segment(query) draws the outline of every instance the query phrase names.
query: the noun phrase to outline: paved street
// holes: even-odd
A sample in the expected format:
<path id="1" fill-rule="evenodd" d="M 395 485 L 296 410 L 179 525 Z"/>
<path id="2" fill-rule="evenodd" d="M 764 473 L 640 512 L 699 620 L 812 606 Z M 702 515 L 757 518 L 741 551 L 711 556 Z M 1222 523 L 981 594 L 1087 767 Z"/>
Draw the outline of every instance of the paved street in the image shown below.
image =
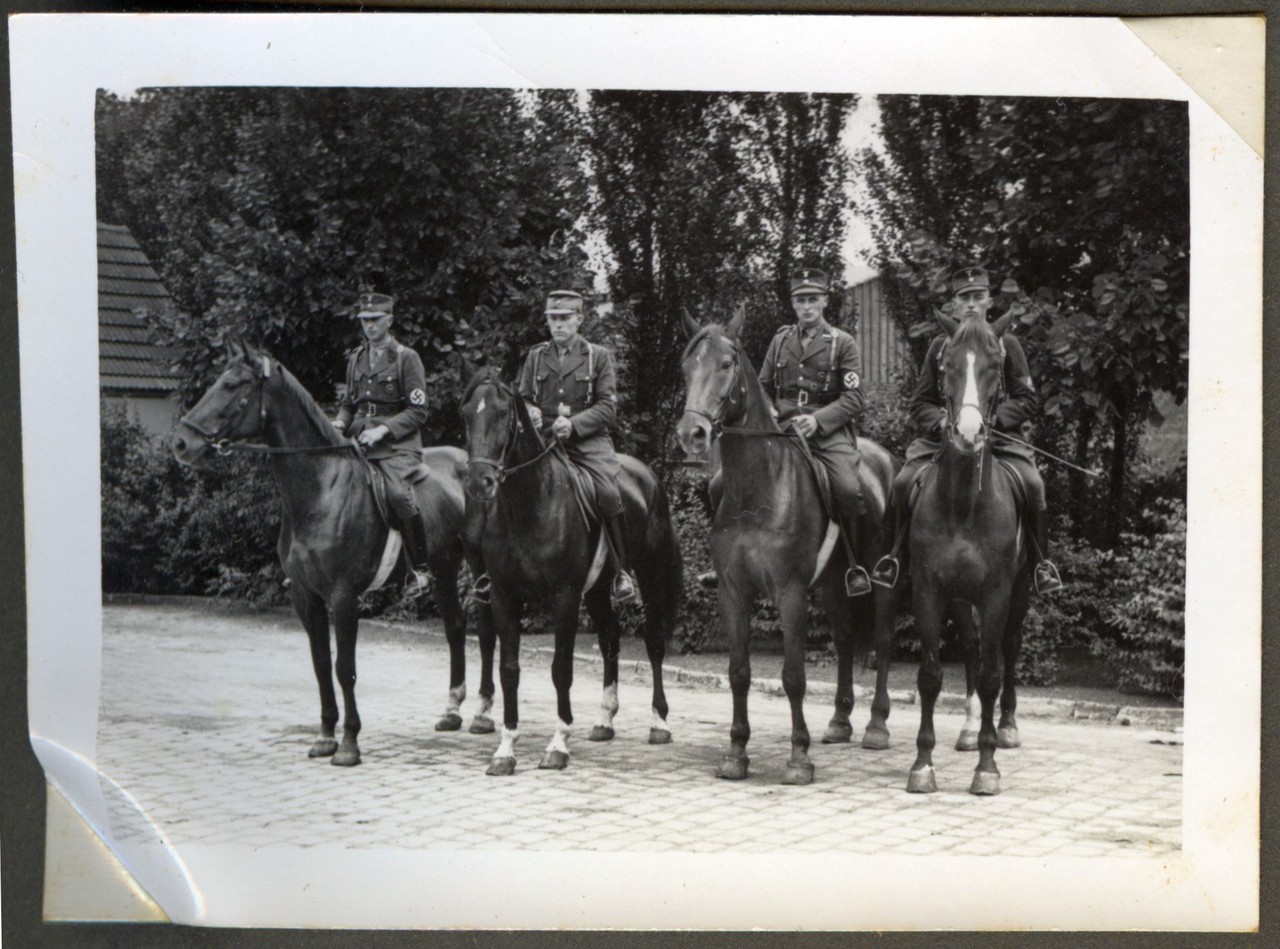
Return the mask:
<path id="1" fill-rule="evenodd" d="M 310 846 L 341 841 L 352 847 L 718 852 L 839 851 L 856 853 L 1042 856 L 1150 856 L 1180 847 L 1182 736 L 1138 727 L 1020 718 L 1023 748 L 998 752 L 1004 790 L 997 798 L 974 798 L 967 791 L 977 754 L 952 751 L 963 717 L 952 712 L 938 715 L 938 794 L 909 796 L 904 789 L 919 718 L 918 707 L 894 704 L 891 750 L 873 753 L 854 745 L 812 747 L 817 779 L 807 788 L 779 784 L 788 749 L 789 711 L 786 700 L 762 691 L 751 694 L 751 776 L 744 782 L 717 781 L 713 773 L 728 736 L 731 707 L 728 690 L 667 680 L 673 744 L 649 746 L 649 686 L 633 665 L 623 671 L 616 739 L 598 744 L 584 740 L 598 713 L 600 669 L 583 662 L 576 667 L 572 760 L 566 772 L 537 770 L 556 718 L 547 657 L 530 653 L 523 661 L 518 772 L 507 779 L 484 775 L 497 738 L 431 730 L 445 703 L 447 652 L 443 638 L 365 622 L 357 655 L 363 765 L 346 770 L 306 756 L 320 716 L 305 635 L 291 616 L 219 613 L 181 604 L 105 606 L 102 706 L 98 742 L 99 769 L 130 794 L 173 844 L 233 841 Z M 812 695 L 805 704 L 815 740 L 830 717 L 830 698 Z M 470 646 L 466 719 L 474 712 L 478 680 L 475 644 Z M 861 697 L 854 718 L 859 737 L 869 711 Z M 595 637 L 579 636 L 578 652 L 589 652 Z"/>

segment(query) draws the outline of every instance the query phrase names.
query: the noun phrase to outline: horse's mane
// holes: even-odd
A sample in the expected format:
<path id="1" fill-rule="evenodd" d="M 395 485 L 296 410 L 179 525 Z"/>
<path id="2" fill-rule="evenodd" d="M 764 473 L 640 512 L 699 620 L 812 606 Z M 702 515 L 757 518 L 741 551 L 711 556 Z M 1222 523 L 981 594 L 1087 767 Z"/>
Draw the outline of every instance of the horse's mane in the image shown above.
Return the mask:
<path id="1" fill-rule="evenodd" d="M 291 395 L 301 407 L 307 419 L 329 444 L 342 444 L 344 440 L 334 428 L 328 417 L 308 391 L 282 363 L 273 359 L 274 364 L 279 367 L 281 381 L 287 393 Z"/>
<path id="2" fill-rule="evenodd" d="M 998 347 L 999 339 L 995 331 L 990 324 L 980 319 L 967 319 L 961 321 L 954 334 L 950 338 L 952 342 L 961 344 L 971 342 L 975 342 L 988 347 Z"/>
<path id="3" fill-rule="evenodd" d="M 707 337 L 711 332 L 713 328 L 721 329 L 722 335 L 724 330 L 714 323 L 710 323 L 701 327 L 689 340 L 680 357 L 680 362 L 684 362 L 692 352 L 698 343 Z"/>

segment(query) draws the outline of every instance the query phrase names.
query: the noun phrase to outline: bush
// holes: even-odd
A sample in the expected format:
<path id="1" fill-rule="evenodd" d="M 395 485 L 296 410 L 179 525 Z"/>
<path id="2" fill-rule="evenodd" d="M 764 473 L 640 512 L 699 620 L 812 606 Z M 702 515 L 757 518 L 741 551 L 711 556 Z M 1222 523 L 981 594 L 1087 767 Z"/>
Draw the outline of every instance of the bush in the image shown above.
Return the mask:
<path id="1" fill-rule="evenodd" d="M 1186 515 L 1184 502 L 1161 498 L 1142 511 L 1143 533 L 1124 533 L 1121 550 L 1115 557 L 1117 601 L 1110 606 L 1106 615 L 1110 635 L 1100 640 L 1097 649 L 1117 671 L 1121 689 L 1182 698 L 1184 688 Z"/>
<path id="2" fill-rule="evenodd" d="M 197 470 L 179 465 L 163 442 L 153 439 L 121 409 L 103 404 L 100 416 L 100 451 L 103 591 L 114 592 L 214 595 L 247 599 L 258 604 L 283 601 L 283 574 L 276 559 L 275 544 L 279 528 L 279 504 L 262 459 L 233 456 Z"/>

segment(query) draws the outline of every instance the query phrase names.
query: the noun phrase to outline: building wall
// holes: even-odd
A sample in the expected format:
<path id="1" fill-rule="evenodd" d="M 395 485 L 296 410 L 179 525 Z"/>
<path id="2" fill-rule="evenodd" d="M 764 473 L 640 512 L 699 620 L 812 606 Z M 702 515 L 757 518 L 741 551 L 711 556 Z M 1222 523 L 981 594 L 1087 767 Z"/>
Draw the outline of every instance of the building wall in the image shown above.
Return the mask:
<path id="1" fill-rule="evenodd" d="M 161 438 L 169 435 L 178 419 L 180 405 L 176 396 L 163 397 L 153 396 L 146 397 L 132 396 L 104 396 L 102 402 L 106 405 L 114 407 L 124 407 L 130 418 L 136 422 L 150 435 L 155 438 Z"/>
<path id="2" fill-rule="evenodd" d="M 894 373 L 900 370 L 910 359 L 909 350 L 884 305 L 881 282 L 877 277 L 849 287 L 845 294 L 846 324 L 854 326 L 863 364 L 862 374 L 864 385 L 881 385 L 891 382 Z"/>

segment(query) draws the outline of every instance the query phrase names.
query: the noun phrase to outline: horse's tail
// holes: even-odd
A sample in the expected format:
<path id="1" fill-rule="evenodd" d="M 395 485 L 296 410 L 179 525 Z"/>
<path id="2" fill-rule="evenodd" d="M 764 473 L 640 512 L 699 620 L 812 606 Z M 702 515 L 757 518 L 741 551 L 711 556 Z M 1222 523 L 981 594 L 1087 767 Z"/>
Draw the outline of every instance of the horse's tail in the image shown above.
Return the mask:
<path id="1" fill-rule="evenodd" d="M 650 468 L 631 458 L 622 455 L 623 467 L 636 481 L 644 498 L 646 517 L 643 548 L 639 556 L 633 558 L 645 608 L 645 625 L 647 630 L 660 630 L 663 641 L 670 642 L 684 597 L 683 561 L 665 490 Z"/>

